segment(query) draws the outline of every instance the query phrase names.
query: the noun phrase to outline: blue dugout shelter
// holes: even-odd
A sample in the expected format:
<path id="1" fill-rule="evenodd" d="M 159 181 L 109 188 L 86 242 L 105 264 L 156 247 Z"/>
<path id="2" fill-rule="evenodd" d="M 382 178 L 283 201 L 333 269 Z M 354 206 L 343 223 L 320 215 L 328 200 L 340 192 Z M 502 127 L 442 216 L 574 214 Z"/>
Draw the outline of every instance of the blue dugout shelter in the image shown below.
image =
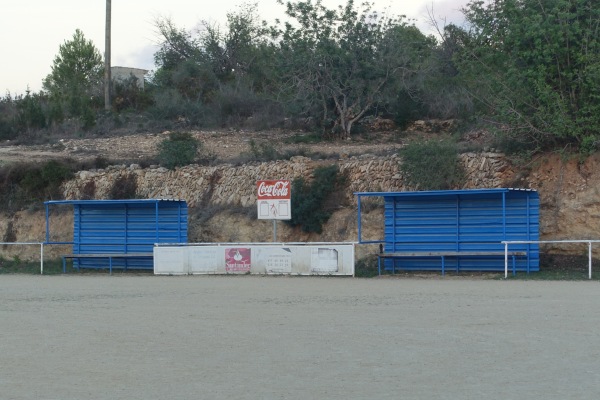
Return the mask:
<path id="1" fill-rule="evenodd" d="M 141 199 L 139 200 L 66 200 L 45 202 L 46 216 L 46 244 L 72 244 L 72 254 L 63 256 L 63 263 L 66 258 L 72 258 L 75 268 L 111 268 L 153 269 L 153 248 L 155 243 L 187 243 L 187 203 L 181 200 Z M 53 205 L 73 205 L 73 241 L 51 242 L 50 214 Z"/>
<path id="2" fill-rule="evenodd" d="M 504 245 L 500 242 L 511 240 L 539 241 L 539 194 L 533 190 L 506 188 L 493 189 L 453 190 L 404 192 L 365 192 L 355 193 L 358 200 L 358 243 L 380 243 L 381 252 L 380 261 L 387 270 L 443 270 L 500 271 L 504 270 Z M 368 197 L 381 197 L 384 201 L 384 213 L 383 240 L 362 240 L 361 203 Z M 511 245 L 513 271 L 539 271 L 539 245 L 535 244 Z"/>

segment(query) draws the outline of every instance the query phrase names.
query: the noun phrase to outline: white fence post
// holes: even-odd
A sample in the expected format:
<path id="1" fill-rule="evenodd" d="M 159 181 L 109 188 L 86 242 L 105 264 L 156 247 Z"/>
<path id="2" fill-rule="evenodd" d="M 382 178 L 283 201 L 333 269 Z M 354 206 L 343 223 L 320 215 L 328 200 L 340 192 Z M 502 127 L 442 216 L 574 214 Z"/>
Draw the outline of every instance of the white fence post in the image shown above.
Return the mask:
<path id="1" fill-rule="evenodd" d="M 505 246 L 505 278 L 507 278 L 508 267 L 507 258 L 507 252 L 508 244 L 533 244 L 556 243 L 588 243 L 588 277 L 591 281 L 592 277 L 592 243 L 600 243 L 600 240 L 559 240 L 525 241 L 518 241 L 501 241 Z"/>
<path id="2" fill-rule="evenodd" d="M 508 243 L 506 242 L 504 243 L 505 247 L 505 279 L 507 279 L 508 275 Z"/>
<path id="3" fill-rule="evenodd" d="M 0 242 L 0 245 L 22 245 L 20 246 L 27 245 L 39 245 L 41 246 L 40 253 L 40 273 L 43 274 L 43 242 Z"/>
<path id="4" fill-rule="evenodd" d="M 592 241 L 588 242 L 589 250 L 588 248 L 589 262 L 589 278 L 591 281 L 592 277 Z"/>

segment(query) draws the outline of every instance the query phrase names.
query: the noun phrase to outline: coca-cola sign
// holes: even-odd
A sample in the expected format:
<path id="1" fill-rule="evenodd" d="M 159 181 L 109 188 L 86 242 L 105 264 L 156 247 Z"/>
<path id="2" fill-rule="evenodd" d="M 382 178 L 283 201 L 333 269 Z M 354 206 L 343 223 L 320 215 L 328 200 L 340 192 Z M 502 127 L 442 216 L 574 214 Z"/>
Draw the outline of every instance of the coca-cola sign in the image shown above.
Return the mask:
<path id="1" fill-rule="evenodd" d="M 272 200 L 283 199 L 287 200 L 291 199 L 290 180 L 262 180 L 257 182 L 257 196 L 258 200 Z"/>

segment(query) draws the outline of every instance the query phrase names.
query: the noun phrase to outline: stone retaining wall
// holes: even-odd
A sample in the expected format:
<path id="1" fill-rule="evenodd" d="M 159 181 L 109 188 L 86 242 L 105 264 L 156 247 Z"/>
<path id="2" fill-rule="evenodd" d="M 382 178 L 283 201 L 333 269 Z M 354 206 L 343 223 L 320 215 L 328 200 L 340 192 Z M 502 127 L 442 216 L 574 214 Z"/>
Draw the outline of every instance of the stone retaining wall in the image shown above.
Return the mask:
<path id="1" fill-rule="evenodd" d="M 224 165 L 206 167 L 194 165 L 171 170 L 159 167 L 154 167 L 143 169 L 135 164 L 128 166 L 112 166 L 103 170 L 77 172 L 75 178 L 63 185 L 65 199 L 82 199 L 86 195 L 98 199 L 107 199 L 114 184 L 120 178 L 133 175 L 136 179 L 137 187 L 137 198 L 173 198 L 186 200 L 190 207 L 209 205 L 253 206 L 256 202 L 255 181 L 262 179 L 293 179 L 299 177 L 309 178 L 316 167 L 336 162 L 341 172 L 348 178 L 347 192 L 348 200 L 355 202 L 353 192 L 376 191 L 392 191 L 415 190 L 405 186 L 401 169 L 401 159 L 396 155 L 385 157 L 364 155 L 337 161 L 315 161 L 301 156 L 293 157 L 288 161 L 265 162 L 240 166 Z M 502 187 L 504 183 L 512 177 L 512 169 L 501 153 L 465 153 L 460 156 L 467 172 L 467 180 L 464 188 L 489 188 Z M 90 187 L 94 187 L 94 192 L 90 194 Z"/>

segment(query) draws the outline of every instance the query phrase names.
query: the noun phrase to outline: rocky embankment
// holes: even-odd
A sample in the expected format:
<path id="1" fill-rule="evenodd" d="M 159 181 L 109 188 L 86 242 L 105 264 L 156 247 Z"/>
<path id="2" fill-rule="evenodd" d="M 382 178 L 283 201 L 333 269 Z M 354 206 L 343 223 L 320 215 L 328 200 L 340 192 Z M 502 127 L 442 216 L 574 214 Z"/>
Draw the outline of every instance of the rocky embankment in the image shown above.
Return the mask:
<path id="1" fill-rule="evenodd" d="M 347 186 L 339 207 L 320 235 L 306 233 L 279 223 L 278 241 L 355 241 L 357 232 L 355 192 L 370 191 L 401 191 L 415 189 L 406 186 L 401 169 L 401 159 L 397 156 L 365 155 L 337 160 L 317 161 L 298 156 L 286 161 L 255 163 L 241 166 L 223 165 L 206 167 L 193 165 L 171 170 L 158 167 L 142 168 L 136 164 L 113 166 L 103 170 L 82 171 L 63 186 L 65 199 L 97 198 L 107 199 L 116 181 L 125 177 L 135 180 L 138 198 L 176 198 L 186 200 L 190 206 L 189 241 L 212 241 L 235 242 L 272 240 L 272 226 L 270 221 L 255 220 L 255 181 L 261 179 L 293 179 L 301 176 L 309 178 L 316 167 L 335 162 L 347 179 Z M 538 190 L 541 198 L 540 232 L 543 239 L 600 239 L 600 158 L 594 155 L 583 162 L 576 158 L 566 159 L 556 154 L 542 155 L 524 165 L 514 165 L 500 153 L 465 153 L 461 157 L 467 172 L 466 188 L 520 187 Z M 17 241 L 44 241 L 44 220 L 43 211 L 23 211 L 13 215 L 0 215 L 0 233 Z M 363 234 L 367 237 L 382 238 L 382 213 L 376 209 L 363 217 Z M 69 211 L 54 217 L 55 236 L 67 239 L 72 232 L 72 217 Z"/>
<path id="2" fill-rule="evenodd" d="M 297 156 L 287 161 L 268 162 L 239 166 L 225 165 L 205 167 L 195 165 L 169 170 L 157 166 L 143 169 L 138 164 L 112 166 L 103 170 L 79 172 L 74 179 L 64 184 L 64 194 L 66 199 L 81 199 L 85 195 L 98 199 L 109 198 L 111 190 L 116 182 L 124 178 L 134 177 L 137 187 L 137 195 L 141 198 L 174 198 L 186 200 L 190 207 L 213 205 L 224 205 L 250 207 L 256 204 L 255 181 L 262 179 L 291 179 L 302 177 L 309 178 L 316 167 L 326 164 L 334 163 L 334 161 L 314 161 L 307 157 Z M 396 191 L 411 190 L 404 182 L 401 170 L 401 159 L 396 155 L 386 157 L 366 155 L 337 161 L 340 172 L 345 175 L 348 183 L 346 193 L 347 201 L 351 204 L 355 202 L 354 192 L 373 191 Z M 467 181 L 464 188 L 488 188 L 499 187 L 514 174 L 510 165 L 501 153 L 466 153 L 461 156 L 467 172 Z"/>

